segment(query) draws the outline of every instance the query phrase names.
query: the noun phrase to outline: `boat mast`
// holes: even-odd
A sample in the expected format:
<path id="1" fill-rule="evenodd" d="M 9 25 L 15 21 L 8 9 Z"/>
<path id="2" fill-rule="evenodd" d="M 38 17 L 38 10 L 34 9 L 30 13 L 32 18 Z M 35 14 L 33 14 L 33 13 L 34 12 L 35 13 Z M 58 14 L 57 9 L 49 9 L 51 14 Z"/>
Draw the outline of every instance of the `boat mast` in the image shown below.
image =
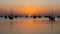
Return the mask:
<path id="1" fill-rule="evenodd" d="M 53 15 L 53 8 L 52 10 L 52 17 Z"/>
<path id="2" fill-rule="evenodd" d="M 12 8 L 11 10 L 11 16 L 12 14 Z"/>

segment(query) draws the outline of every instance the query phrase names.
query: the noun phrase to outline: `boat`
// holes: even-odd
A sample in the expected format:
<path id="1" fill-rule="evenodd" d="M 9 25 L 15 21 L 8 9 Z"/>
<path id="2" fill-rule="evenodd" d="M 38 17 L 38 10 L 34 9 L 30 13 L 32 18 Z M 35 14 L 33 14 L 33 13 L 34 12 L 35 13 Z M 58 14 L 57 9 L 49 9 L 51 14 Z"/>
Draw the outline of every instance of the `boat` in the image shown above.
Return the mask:
<path id="1" fill-rule="evenodd" d="M 9 17 L 9 19 L 13 19 L 12 8 L 11 10 L 11 14 L 7 17 Z"/>

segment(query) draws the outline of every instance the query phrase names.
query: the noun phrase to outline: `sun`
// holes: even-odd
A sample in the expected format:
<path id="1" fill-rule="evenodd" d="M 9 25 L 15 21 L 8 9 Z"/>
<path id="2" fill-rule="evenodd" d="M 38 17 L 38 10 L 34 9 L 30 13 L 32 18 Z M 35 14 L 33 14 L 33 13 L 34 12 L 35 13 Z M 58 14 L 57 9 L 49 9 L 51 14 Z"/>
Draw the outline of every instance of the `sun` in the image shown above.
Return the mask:
<path id="1" fill-rule="evenodd" d="M 25 11 L 23 12 L 26 13 L 28 16 L 33 14 L 34 12 L 34 8 L 25 8 L 21 10 Z"/>
<path id="2" fill-rule="evenodd" d="M 32 15 L 27 15 L 30 17 Z"/>
<path id="3" fill-rule="evenodd" d="M 27 16 L 32 15 L 36 12 L 37 12 L 37 8 L 31 7 L 27 7 L 29 6 L 21 8 L 21 10 L 24 15 L 29 15 Z"/>

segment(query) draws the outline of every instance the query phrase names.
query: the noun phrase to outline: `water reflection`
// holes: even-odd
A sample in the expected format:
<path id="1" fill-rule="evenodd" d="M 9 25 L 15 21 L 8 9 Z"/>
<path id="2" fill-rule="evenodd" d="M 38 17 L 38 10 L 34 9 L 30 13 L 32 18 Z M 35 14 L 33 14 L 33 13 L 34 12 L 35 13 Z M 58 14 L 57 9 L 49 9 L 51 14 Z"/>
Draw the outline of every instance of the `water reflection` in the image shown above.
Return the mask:
<path id="1" fill-rule="evenodd" d="M 50 29 L 51 27 L 51 34 L 53 34 L 53 28 L 54 30 L 53 26 L 55 22 L 55 20 L 49 20 L 49 24 L 51 25 Z"/>
<path id="2" fill-rule="evenodd" d="M 12 30 L 13 23 L 13 19 L 10 19 L 10 27 Z"/>
<path id="3" fill-rule="evenodd" d="M 51 20 L 45 20 L 41 19 L 43 20 L 39 19 L 35 19 L 30 18 L 26 19 L 12 19 L 8 20 L 10 19 L 0 21 L 0 32 L 2 32 L 2 34 L 59 34 L 60 32 L 60 22 L 55 21 Z M 1 23 L 4 21 L 4 24 Z M 10 24 L 10 25 L 9 26 L 9 24 Z"/>

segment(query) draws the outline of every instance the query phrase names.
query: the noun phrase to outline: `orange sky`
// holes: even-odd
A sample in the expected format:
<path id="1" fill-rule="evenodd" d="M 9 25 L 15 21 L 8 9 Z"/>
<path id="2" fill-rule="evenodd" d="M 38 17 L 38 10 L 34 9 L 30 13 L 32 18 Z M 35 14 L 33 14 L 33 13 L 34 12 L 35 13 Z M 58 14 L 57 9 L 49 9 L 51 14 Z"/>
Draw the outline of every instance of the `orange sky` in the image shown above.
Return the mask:
<path id="1" fill-rule="evenodd" d="M 17 13 L 15 12 L 20 13 L 21 13 L 25 15 L 33 15 L 34 13 L 39 14 L 37 13 L 44 14 L 47 12 L 51 11 L 52 9 L 53 8 L 56 13 L 58 8 L 59 11 L 58 12 L 60 11 L 60 0 L 0 0 L 0 10 L 3 9 L 1 10 L 6 10 L 10 11 L 11 7 L 13 11 L 13 12 Z"/>

